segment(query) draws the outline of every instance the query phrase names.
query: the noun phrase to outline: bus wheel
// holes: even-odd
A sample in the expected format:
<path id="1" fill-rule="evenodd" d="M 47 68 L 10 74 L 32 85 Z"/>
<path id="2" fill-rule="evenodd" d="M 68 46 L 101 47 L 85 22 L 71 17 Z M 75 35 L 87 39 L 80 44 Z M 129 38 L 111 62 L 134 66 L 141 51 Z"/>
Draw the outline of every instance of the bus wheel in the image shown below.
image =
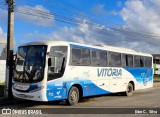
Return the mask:
<path id="1" fill-rule="evenodd" d="M 73 86 L 72 86 L 69 92 L 68 97 L 67 103 L 70 105 L 76 105 L 78 103 L 79 99 L 79 91 L 77 87 Z"/>
<path id="2" fill-rule="evenodd" d="M 127 96 L 132 96 L 133 92 L 133 86 L 130 82 L 127 87 L 127 89 L 125 93 L 123 93 Z"/>

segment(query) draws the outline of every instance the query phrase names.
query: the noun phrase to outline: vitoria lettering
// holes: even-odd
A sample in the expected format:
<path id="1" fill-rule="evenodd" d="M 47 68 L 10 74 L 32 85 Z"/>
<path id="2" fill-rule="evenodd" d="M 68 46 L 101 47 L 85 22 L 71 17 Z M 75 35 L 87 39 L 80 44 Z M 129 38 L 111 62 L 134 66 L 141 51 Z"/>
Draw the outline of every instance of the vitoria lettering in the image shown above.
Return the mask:
<path id="1" fill-rule="evenodd" d="M 113 76 L 122 76 L 122 69 L 118 69 L 114 68 L 116 69 L 112 68 L 99 68 L 98 67 L 97 72 L 98 77 Z"/>

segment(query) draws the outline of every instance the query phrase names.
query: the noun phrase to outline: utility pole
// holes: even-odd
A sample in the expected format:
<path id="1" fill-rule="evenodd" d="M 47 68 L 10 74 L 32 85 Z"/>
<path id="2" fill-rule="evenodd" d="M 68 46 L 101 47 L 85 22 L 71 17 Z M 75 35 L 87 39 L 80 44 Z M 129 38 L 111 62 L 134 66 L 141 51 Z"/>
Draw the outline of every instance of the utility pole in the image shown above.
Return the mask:
<path id="1" fill-rule="evenodd" d="M 13 44 L 14 28 L 14 0 L 6 0 L 6 2 L 8 5 L 8 24 L 7 39 L 7 57 L 6 61 L 7 59 L 6 64 L 6 78 L 5 93 L 5 98 L 7 98 L 11 99 L 13 97 L 12 92 L 12 84 L 13 68 L 13 46 L 14 48 Z"/>

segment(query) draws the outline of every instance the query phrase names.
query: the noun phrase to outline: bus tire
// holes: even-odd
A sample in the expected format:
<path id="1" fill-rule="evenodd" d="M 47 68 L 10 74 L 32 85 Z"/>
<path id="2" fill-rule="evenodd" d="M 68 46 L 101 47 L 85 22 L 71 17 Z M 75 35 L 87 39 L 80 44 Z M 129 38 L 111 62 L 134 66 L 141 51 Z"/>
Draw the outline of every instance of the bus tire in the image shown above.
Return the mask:
<path id="1" fill-rule="evenodd" d="M 68 95 L 67 104 L 72 105 L 76 105 L 78 103 L 79 99 L 79 91 L 77 87 L 73 86 L 72 86 L 69 91 Z"/>
<path id="2" fill-rule="evenodd" d="M 134 89 L 133 90 L 133 85 L 130 83 L 129 83 L 125 92 L 124 93 L 125 96 L 132 96 Z"/>

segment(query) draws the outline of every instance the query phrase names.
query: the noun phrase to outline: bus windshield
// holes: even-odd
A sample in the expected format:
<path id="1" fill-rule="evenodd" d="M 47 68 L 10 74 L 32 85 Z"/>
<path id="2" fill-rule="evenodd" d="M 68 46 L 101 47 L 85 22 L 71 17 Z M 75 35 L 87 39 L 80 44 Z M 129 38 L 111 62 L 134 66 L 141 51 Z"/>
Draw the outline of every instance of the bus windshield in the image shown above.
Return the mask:
<path id="1" fill-rule="evenodd" d="M 27 46 L 19 47 L 17 52 L 17 56 L 14 69 L 14 73 L 13 80 L 18 82 L 29 83 L 38 82 L 42 80 L 43 80 L 44 75 L 44 71 L 46 55 L 47 46 L 43 45 L 36 45 L 32 46 Z"/>

